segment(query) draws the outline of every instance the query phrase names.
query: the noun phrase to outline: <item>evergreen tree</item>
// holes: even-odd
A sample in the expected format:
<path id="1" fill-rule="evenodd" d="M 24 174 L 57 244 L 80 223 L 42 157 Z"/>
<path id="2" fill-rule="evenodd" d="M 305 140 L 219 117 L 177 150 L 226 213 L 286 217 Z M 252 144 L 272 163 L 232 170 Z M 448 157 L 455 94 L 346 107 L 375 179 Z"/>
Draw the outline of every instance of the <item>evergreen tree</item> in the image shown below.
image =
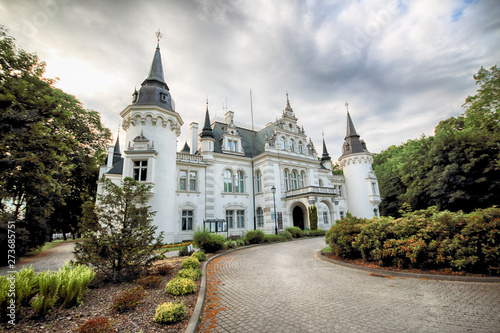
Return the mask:
<path id="1" fill-rule="evenodd" d="M 157 257 L 154 252 L 162 247 L 163 233 L 156 234 L 157 227 L 152 224 L 154 213 L 147 204 L 151 194 L 152 186 L 140 183 L 131 178 L 126 177 L 120 186 L 115 185 L 108 179 L 104 180 L 103 194 L 99 194 L 95 210 L 95 215 L 88 211 L 83 225 L 84 235 L 89 238 L 76 246 L 76 257 L 78 262 L 92 266 L 115 282 L 132 278 L 142 271 L 148 268 Z"/>

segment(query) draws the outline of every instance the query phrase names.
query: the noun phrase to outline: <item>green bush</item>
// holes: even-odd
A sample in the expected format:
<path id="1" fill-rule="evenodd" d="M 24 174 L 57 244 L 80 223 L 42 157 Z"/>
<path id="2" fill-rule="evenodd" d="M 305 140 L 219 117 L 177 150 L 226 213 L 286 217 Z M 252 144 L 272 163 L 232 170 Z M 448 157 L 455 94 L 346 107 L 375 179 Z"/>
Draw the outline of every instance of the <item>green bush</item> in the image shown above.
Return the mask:
<path id="1" fill-rule="evenodd" d="M 318 224 L 318 220 L 317 207 L 314 205 L 308 207 L 308 212 L 310 225 L 310 229 L 313 230 L 317 230 Z"/>
<path id="2" fill-rule="evenodd" d="M 244 240 L 242 239 L 237 239 L 235 242 L 237 247 L 245 246 L 246 244 Z"/>
<path id="3" fill-rule="evenodd" d="M 165 290 L 168 293 L 175 296 L 183 295 L 191 293 L 196 292 L 197 288 L 195 282 L 191 279 L 179 277 L 175 277 L 167 283 Z"/>
<path id="4" fill-rule="evenodd" d="M 119 295 L 115 297 L 113 301 L 112 308 L 119 312 L 125 312 L 129 310 L 133 309 L 139 305 L 142 299 L 146 297 L 147 293 L 142 286 L 136 286 L 122 291 Z"/>
<path id="5" fill-rule="evenodd" d="M 424 210 L 404 213 L 400 219 L 394 219 L 389 217 L 375 218 L 370 220 L 353 218 L 349 213 L 347 218 L 334 225 L 327 233 L 326 242 L 331 248 L 333 253 L 341 257 L 350 259 L 362 257 L 369 261 L 374 261 L 384 266 L 394 266 L 402 268 L 447 269 L 475 273 L 500 274 L 500 208 L 494 208 L 483 209 L 467 214 L 460 212 L 455 213 L 447 211 L 439 212 L 434 206 Z"/>
<path id="6" fill-rule="evenodd" d="M 157 323 L 172 323 L 180 321 L 185 319 L 187 314 L 187 309 L 183 302 L 177 303 L 167 302 L 169 303 L 163 303 L 158 306 L 156 310 L 155 316 L 153 320 Z"/>
<path id="7" fill-rule="evenodd" d="M 85 333 L 111 333 L 116 332 L 108 318 L 104 317 L 96 317 L 98 318 L 93 318 L 88 320 L 78 328 L 78 332 Z"/>
<path id="8" fill-rule="evenodd" d="M 287 238 L 286 237 L 282 235 L 266 234 L 265 233 L 264 239 L 264 243 L 270 243 L 279 242 L 283 242 L 287 240 Z"/>
<path id="9" fill-rule="evenodd" d="M 58 299 L 58 293 L 61 283 L 60 275 L 56 273 L 52 273 L 48 271 L 41 272 L 37 276 L 37 283 L 39 292 L 36 296 L 31 302 L 31 306 L 35 313 L 37 317 L 44 317 L 54 306 Z"/>
<path id="10" fill-rule="evenodd" d="M 291 234 L 293 238 L 298 238 L 302 237 L 303 233 L 303 231 L 298 227 L 288 227 L 284 230 L 287 231 Z"/>
<path id="11" fill-rule="evenodd" d="M 177 275 L 178 276 L 182 278 L 188 278 L 194 281 L 198 280 L 201 276 L 201 271 L 198 269 L 186 268 L 181 270 L 180 270 Z"/>
<path id="12" fill-rule="evenodd" d="M 37 275 L 32 267 L 24 268 L 19 271 L 15 275 L 15 283 L 16 303 L 22 306 L 27 306 L 32 297 L 36 294 L 37 290 Z"/>
<path id="13" fill-rule="evenodd" d="M 263 231 L 259 230 L 252 230 L 254 231 L 249 231 L 245 234 L 244 239 L 246 243 L 251 244 L 259 244 L 264 242 L 264 237 L 265 235 Z"/>
<path id="14" fill-rule="evenodd" d="M 195 252 L 190 256 L 197 259 L 198 259 L 199 262 L 206 261 L 207 259 L 207 257 L 205 253 L 206 252 L 200 251 L 196 252 Z"/>
<path id="15" fill-rule="evenodd" d="M 237 246 L 236 242 L 232 240 L 228 240 L 227 242 L 226 240 L 225 246 L 226 248 L 231 249 L 236 248 Z"/>
<path id="16" fill-rule="evenodd" d="M 143 277 L 135 281 L 138 284 L 145 289 L 151 289 L 156 287 L 159 286 L 163 279 L 162 276 L 156 275 L 151 275 L 153 276 L 149 276 Z"/>
<path id="17" fill-rule="evenodd" d="M 6 322 L 8 318 L 7 315 L 7 306 L 9 305 L 10 301 L 10 297 L 8 297 L 10 286 L 10 280 L 6 277 L 8 276 L 0 276 L 0 323 L 5 322 Z"/>
<path id="18" fill-rule="evenodd" d="M 289 231 L 285 229 L 285 230 L 282 234 L 285 238 L 289 240 L 293 239 L 293 237 L 291 233 L 289 232 L 291 231 Z"/>
<path id="19" fill-rule="evenodd" d="M 87 291 L 87 288 L 94 278 L 96 274 L 93 269 L 83 265 L 73 264 L 66 262 L 65 266 L 59 269 L 57 273 L 60 277 L 61 283 L 59 291 L 59 300 L 62 302 L 63 306 L 70 307 L 81 303 L 85 292 Z"/>
<path id="20" fill-rule="evenodd" d="M 188 250 L 188 246 L 184 246 L 179 250 L 178 255 L 181 256 L 190 256 L 193 252 L 194 254 L 194 250 L 190 251 Z"/>
<path id="21" fill-rule="evenodd" d="M 197 258 L 192 257 L 190 257 L 182 261 L 181 267 L 184 268 L 188 268 L 197 269 L 200 267 L 200 263 Z"/>
<path id="22" fill-rule="evenodd" d="M 206 230 L 196 230 L 193 236 L 193 240 L 196 246 L 206 253 L 214 253 L 224 249 L 226 240 L 224 236 L 216 234 L 212 234 Z"/>
<path id="23" fill-rule="evenodd" d="M 326 233 L 326 231 L 322 229 L 318 229 L 314 230 L 310 230 L 309 232 L 309 236 L 314 237 L 320 236 L 324 236 Z"/>

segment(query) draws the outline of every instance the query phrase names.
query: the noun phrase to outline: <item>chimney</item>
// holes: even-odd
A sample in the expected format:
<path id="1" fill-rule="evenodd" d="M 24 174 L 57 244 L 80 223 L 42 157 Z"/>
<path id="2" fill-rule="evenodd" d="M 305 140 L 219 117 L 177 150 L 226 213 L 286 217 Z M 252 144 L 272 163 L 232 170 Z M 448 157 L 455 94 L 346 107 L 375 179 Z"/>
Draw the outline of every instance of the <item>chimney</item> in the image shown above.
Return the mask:
<path id="1" fill-rule="evenodd" d="M 191 154 L 195 154 L 198 149 L 198 128 L 199 124 L 195 122 L 192 122 L 190 125 L 190 130 L 191 150 Z"/>
<path id="2" fill-rule="evenodd" d="M 226 124 L 229 126 L 233 124 L 234 118 L 234 112 L 232 111 L 227 111 L 225 115 Z"/>

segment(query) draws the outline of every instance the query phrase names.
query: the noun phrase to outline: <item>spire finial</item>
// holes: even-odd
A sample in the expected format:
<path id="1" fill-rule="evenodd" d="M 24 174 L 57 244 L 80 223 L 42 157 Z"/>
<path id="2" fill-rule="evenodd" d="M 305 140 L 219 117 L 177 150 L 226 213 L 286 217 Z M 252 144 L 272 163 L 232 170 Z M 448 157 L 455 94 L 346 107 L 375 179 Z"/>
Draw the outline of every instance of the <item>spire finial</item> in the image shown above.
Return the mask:
<path id="1" fill-rule="evenodd" d="M 158 29 L 158 30 L 155 34 L 157 38 L 158 48 L 159 46 L 159 42 L 162 37 L 162 35 L 159 28 Z"/>
<path id="2" fill-rule="evenodd" d="M 349 108 L 348 110 L 349 105 L 347 101 L 347 99 L 345 105 L 347 112 L 349 112 Z"/>

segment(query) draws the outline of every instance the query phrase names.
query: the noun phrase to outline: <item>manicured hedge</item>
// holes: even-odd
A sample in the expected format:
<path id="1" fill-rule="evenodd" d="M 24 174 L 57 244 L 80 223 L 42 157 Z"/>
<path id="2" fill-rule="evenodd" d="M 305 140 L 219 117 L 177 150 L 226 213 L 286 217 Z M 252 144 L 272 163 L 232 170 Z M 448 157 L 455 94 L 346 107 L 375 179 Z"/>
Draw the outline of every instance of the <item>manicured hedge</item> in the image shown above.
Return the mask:
<path id="1" fill-rule="evenodd" d="M 480 210 L 467 214 L 460 212 L 438 211 L 434 206 L 427 209 L 408 213 L 397 219 L 387 217 L 368 219 L 359 219 L 348 214 L 347 218 L 337 222 L 326 234 L 326 241 L 335 255 L 349 259 L 364 258 L 368 261 L 374 261 L 383 266 L 395 266 L 401 268 L 441 269 L 445 268 L 472 273 L 500 274 L 500 208 L 494 207 Z"/>

